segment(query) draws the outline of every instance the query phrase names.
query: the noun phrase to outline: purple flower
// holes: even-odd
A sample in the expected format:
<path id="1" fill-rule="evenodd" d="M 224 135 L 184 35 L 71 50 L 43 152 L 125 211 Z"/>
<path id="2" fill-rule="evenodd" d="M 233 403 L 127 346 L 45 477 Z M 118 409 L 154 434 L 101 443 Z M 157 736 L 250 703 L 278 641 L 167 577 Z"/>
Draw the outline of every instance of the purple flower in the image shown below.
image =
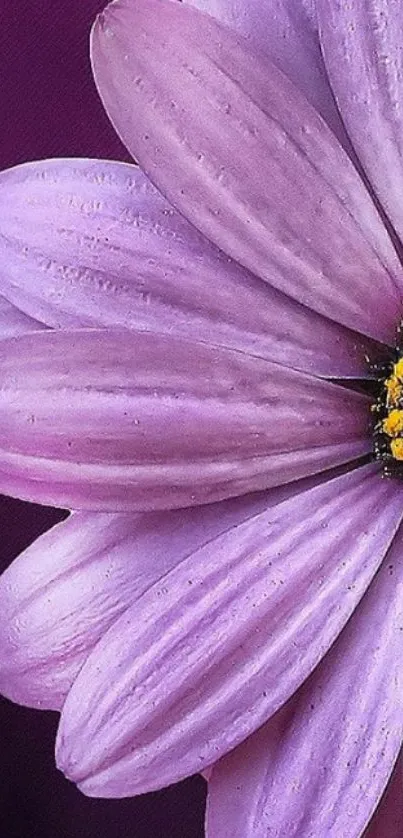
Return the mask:
<path id="1" fill-rule="evenodd" d="M 83 160 L 59 160 L 25 165 L 1 174 L 0 240 L 4 330 L 16 334 L 0 343 L 0 489 L 27 499 L 81 510 L 43 536 L 13 563 L 0 582 L 0 681 L 3 692 L 19 703 L 62 710 L 57 743 L 58 766 L 88 795 L 120 798 L 155 789 L 212 766 L 206 832 L 215 838 L 362 836 L 392 774 L 387 796 L 365 835 L 375 838 L 383 811 L 393 838 L 392 808 L 401 805 L 402 685 L 400 658 L 403 648 L 402 484 L 383 475 L 401 470 L 401 348 L 392 351 L 402 314 L 403 278 L 400 260 L 402 151 L 401 14 L 395 2 L 317 0 L 315 10 L 301 0 L 238 3 L 213 0 L 193 2 L 205 11 L 170 0 L 117 0 L 97 19 L 92 36 L 93 69 L 102 101 L 117 132 L 139 165 Z"/>

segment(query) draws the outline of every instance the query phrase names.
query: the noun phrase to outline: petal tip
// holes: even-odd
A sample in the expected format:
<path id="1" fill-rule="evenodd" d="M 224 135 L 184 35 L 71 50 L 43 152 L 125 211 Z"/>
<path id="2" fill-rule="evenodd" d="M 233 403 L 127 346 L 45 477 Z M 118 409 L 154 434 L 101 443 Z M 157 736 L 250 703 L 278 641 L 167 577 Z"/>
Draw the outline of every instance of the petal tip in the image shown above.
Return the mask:
<path id="1" fill-rule="evenodd" d="M 99 28 L 102 32 L 108 36 L 114 36 L 115 32 L 111 25 L 116 18 L 115 11 L 122 11 L 122 4 L 121 0 L 111 0 L 111 2 L 100 12 L 95 17 L 94 27 Z"/>
<path id="2" fill-rule="evenodd" d="M 94 22 L 92 29 L 92 34 L 100 32 L 105 35 L 109 37 L 114 37 L 114 32 L 110 24 L 110 17 L 107 13 L 108 9 L 107 8 L 97 15 Z"/>
<path id="3" fill-rule="evenodd" d="M 57 769 L 69 780 L 76 783 L 83 779 L 79 772 L 75 761 L 71 754 L 71 748 L 69 748 L 63 731 L 59 727 L 55 745 L 55 761 Z"/>

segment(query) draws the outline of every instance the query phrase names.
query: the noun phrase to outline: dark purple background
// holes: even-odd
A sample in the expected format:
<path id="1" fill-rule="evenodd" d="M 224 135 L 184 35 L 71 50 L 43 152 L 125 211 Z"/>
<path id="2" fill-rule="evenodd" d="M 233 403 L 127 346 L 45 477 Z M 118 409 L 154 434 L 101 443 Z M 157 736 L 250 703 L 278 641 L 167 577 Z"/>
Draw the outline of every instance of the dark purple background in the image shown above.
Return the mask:
<path id="1" fill-rule="evenodd" d="M 0 55 L 0 169 L 29 160 L 57 156 L 84 156 L 130 159 L 104 116 L 91 79 L 87 46 L 89 29 L 94 16 L 105 4 L 98 0 L 1 0 Z M 27 710 L 0 699 L 0 837 L 8 838 L 202 838 L 205 783 L 197 778 L 161 792 L 135 799 L 118 801 L 97 801 L 86 799 L 55 770 L 53 758 L 53 745 L 58 715 Z M 10 561 L 38 535 L 61 518 L 63 513 L 7 499 L 0 499 L 0 569 L 4 569 Z"/>

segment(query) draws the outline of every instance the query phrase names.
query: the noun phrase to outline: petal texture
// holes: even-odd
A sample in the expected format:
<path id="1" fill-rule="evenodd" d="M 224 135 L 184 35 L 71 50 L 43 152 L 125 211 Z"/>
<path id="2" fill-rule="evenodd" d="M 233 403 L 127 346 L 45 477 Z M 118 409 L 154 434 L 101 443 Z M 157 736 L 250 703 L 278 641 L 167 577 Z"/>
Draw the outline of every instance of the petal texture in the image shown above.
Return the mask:
<path id="1" fill-rule="evenodd" d="M 70 691 L 63 709 L 57 747 L 58 765 L 89 796 L 127 797 L 166 785 L 207 767 L 251 733 L 282 705 L 313 669 L 335 639 L 359 601 L 390 544 L 401 517 L 401 494 L 391 482 L 383 481 L 373 466 L 364 467 L 297 496 L 225 533 L 185 560 L 148 592 L 116 622 L 91 655 Z"/>
<path id="2" fill-rule="evenodd" d="M 60 710 L 75 677 L 95 645 L 122 612 L 156 581 L 160 579 L 173 567 L 204 544 L 228 529 L 262 511 L 317 484 L 320 478 L 316 477 L 295 482 L 282 487 L 216 504 L 165 512 L 137 514 L 75 513 L 40 537 L 14 561 L 0 577 L 0 692 L 17 703 L 44 709 Z"/>
<path id="3" fill-rule="evenodd" d="M 137 167 L 114 162 L 72 159 L 30 163 L 2 173 L 0 179 L 0 289 L 18 307 L 54 328 L 87 327 L 149 328 L 228 345 L 297 368 L 329 376 L 366 375 L 369 369 L 364 356 L 375 356 L 370 343 L 289 299 L 233 262 L 206 239 L 167 203 Z"/>
<path id="4" fill-rule="evenodd" d="M 359 0 L 349 3 L 338 0 L 317 0 L 321 40 L 326 64 L 333 88 L 347 129 L 356 151 L 373 187 L 401 238 L 403 234 L 402 188 L 403 184 L 403 137 L 402 130 L 403 108 L 403 57 L 402 52 L 403 24 L 402 7 L 399 0 Z"/>
<path id="5" fill-rule="evenodd" d="M 75 677 L 95 645 L 122 612 L 153 584 L 171 570 L 174 566 L 211 539 L 276 502 L 284 492 L 284 488 L 208 506 L 158 513 L 133 514 L 75 513 L 39 538 L 13 562 L 0 578 L 0 693 L 21 704 L 57 710 L 61 708 Z M 303 488 L 303 484 L 293 484 L 287 491 L 296 493 Z"/>
<path id="6" fill-rule="evenodd" d="M 403 583 L 402 539 L 399 535 L 371 587 L 338 640 L 316 671 L 278 717 L 272 720 L 250 740 L 214 767 L 209 786 L 208 824 L 207 833 L 215 838 L 308 838 L 331 835 L 341 838 L 360 838 L 384 790 L 401 747 L 403 732 L 403 691 L 401 664 L 403 637 L 402 587 Z M 382 838 L 393 836 L 384 823 Z"/>
<path id="7" fill-rule="evenodd" d="M 261 0 L 234 0 L 185 0 L 188 4 L 208 13 L 249 39 L 252 46 L 275 63 L 305 95 L 310 102 L 324 118 L 342 142 L 347 144 L 346 134 L 340 118 L 328 80 L 320 48 L 314 4 L 314 0 L 266 0 L 262 4 Z"/>
<path id="8" fill-rule="evenodd" d="M 149 332 L 86 330 L 38 333 L 0 342 L 0 489 L 8 494 L 61 507 L 103 509 L 112 511 L 178 507 L 219 500 L 287 482 L 336 466 L 368 452 L 371 442 L 368 432 L 370 403 L 366 396 L 248 355 L 212 345 Z"/>
<path id="9" fill-rule="evenodd" d="M 269 283 L 309 307 L 375 339 L 392 341 L 402 300 L 393 279 L 402 271 L 394 250 L 371 200 L 353 165 L 329 129 L 290 81 L 272 63 L 256 57 L 245 40 L 200 11 L 170 0 L 118 0 L 99 17 L 92 34 L 92 56 L 96 82 L 108 114 L 122 138 L 145 172 L 189 220 L 228 254 Z"/>

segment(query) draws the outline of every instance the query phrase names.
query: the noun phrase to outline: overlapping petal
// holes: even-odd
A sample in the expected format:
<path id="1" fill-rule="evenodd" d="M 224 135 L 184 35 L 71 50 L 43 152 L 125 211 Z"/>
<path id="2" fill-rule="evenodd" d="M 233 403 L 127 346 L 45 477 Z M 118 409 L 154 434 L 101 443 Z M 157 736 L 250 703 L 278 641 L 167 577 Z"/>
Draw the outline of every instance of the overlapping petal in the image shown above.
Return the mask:
<path id="1" fill-rule="evenodd" d="M 82 327 L 153 328 L 201 340 L 213 340 L 296 368 L 330 376 L 359 376 L 369 373 L 365 355 L 375 356 L 370 343 L 289 299 L 230 260 L 205 238 L 167 203 L 136 166 L 104 161 L 70 159 L 30 163 L 2 173 L 0 179 L 0 290 L 30 315 L 55 328 Z"/>
<path id="2" fill-rule="evenodd" d="M 210 542 L 166 575 L 114 624 L 86 662 L 68 696 L 62 714 L 57 751 L 59 765 L 87 794 L 122 797 L 157 788 L 205 768 L 245 738 L 284 703 L 318 663 L 356 607 L 385 554 L 401 520 L 401 494 L 390 481 L 382 481 L 374 466 L 367 466 L 319 486 L 258 515 Z M 380 599 L 377 614 L 385 607 Z M 376 644 L 377 631 L 369 642 Z M 380 671 L 374 666 L 374 679 Z"/>
<path id="3" fill-rule="evenodd" d="M 11 303 L 4 297 L 0 295 L 0 339 L 9 337 L 34 331 L 38 331 L 45 327 L 42 324 L 25 314 L 19 309 Z"/>
<path id="4" fill-rule="evenodd" d="M 286 490 L 274 490 L 209 506 L 167 512 L 138 514 L 75 513 L 39 538 L 15 560 L 0 578 L 0 691 L 18 703 L 41 708 L 60 709 L 77 673 L 95 645 L 120 614 L 146 590 L 187 556 L 219 534 L 252 516 L 279 500 L 284 492 L 294 494 L 303 489 L 303 484 L 293 484 Z"/>
<path id="5" fill-rule="evenodd" d="M 313 675 L 282 712 L 246 743 L 214 767 L 209 784 L 207 834 L 219 838 L 261 838 L 265 836 L 296 838 L 331 835 L 347 838 L 360 838 L 383 792 L 401 747 L 403 736 L 403 690 L 401 660 L 403 650 L 402 559 L 403 537 L 399 534 L 374 582 L 337 642 Z M 400 834 L 389 830 L 383 822 L 382 838 Z M 389 824 L 396 820 L 389 812 Z M 401 803 L 401 787 L 397 797 Z"/>
<path id="6" fill-rule="evenodd" d="M 263 492 L 210 505 L 164 512 L 136 514 L 74 513 L 64 522 L 55 526 L 26 549 L 0 577 L 0 689 L 3 694 L 18 703 L 43 709 L 60 709 L 78 671 L 98 641 L 123 611 L 173 567 L 204 544 L 250 517 L 320 483 L 323 478 L 316 476 Z"/>
<path id="7" fill-rule="evenodd" d="M 347 143 L 345 131 L 335 104 L 334 97 L 328 81 L 319 42 L 314 4 L 314 0 L 250 0 L 243 2 L 236 0 L 185 0 L 190 5 L 195 6 L 228 25 L 250 40 L 251 44 L 263 54 L 275 62 L 278 66 L 306 96 L 316 109 L 326 120 L 343 143 Z"/>
<path id="8" fill-rule="evenodd" d="M 71 508 L 85 508 L 115 511 L 168 508 L 211 502 L 288 482 L 346 462 L 368 452 L 369 398 L 356 392 L 243 353 L 208 344 L 145 331 L 82 330 L 78 331 L 45 331 L 0 342 L 0 491 L 29 500 Z"/>
<path id="9" fill-rule="evenodd" d="M 357 0 L 347 3 L 342 0 L 315 0 L 320 24 L 320 36 L 326 65 L 345 125 L 361 162 L 376 192 L 399 235 L 403 238 L 403 218 L 402 199 L 403 177 L 403 139 L 402 126 L 403 104 L 403 58 L 401 46 L 403 37 L 403 19 L 401 3 L 397 0 Z"/>
<path id="10" fill-rule="evenodd" d="M 351 161 L 323 121 L 290 81 L 272 63 L 257 57 L 245 39 L 198 10 L 170 0 L 120 0 L 107 8 L 93 28 L 92 57 L 95 77 L 105 108 L 122 139 L 154 183 L 189 220 L 229 255 L 268 282 L 304 304 L 353 329 L 380 340 L 393 341 L 403 288 L 400 263 L 373 204 Z"/>

